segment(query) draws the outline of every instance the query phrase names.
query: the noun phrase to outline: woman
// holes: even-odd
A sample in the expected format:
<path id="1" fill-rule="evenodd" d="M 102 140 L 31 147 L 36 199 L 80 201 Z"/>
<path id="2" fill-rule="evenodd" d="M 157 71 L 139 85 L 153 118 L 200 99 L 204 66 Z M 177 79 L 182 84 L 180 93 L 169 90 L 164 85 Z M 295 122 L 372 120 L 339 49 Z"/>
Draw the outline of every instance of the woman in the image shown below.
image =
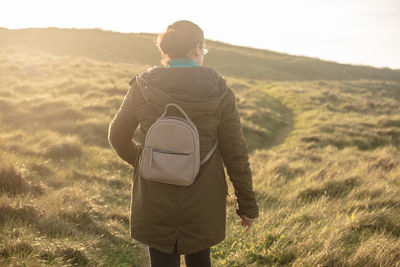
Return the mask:
<path id="1" fill-rule="evenodd" d="M 161 53 L 163 67 L 155 67 L 142 74 L 135 77 L 129 82 L 131 86 L 121 106 L 109 127 L 109 142 L 119 156 L 134 167 L 131 208 L 130 229 L 133 238 L 149 246 L 150 258 L 152 266 L 179 266 L 180 254 L 185 254 L 186 266 L 210 266 L 210 247 L 225 239 L 226 205 L 227 187 L 224 170 L 225 164 L 230 179 L 233 184 L 238 204 L 237 214 L 241 217 L 241 224 L 249 230 L 254 218 L 258 217 L 258 208 L 252 186 L 252 178 L 248 158 L 248 151 L 244 139 L 234 94 L 225 81 L 215 70 L 202 66 L 204 56 L 206 52 L 203 31 L 194 23 L 187 21 L 177 21 L 168 27 L 166 31 L 158 36 L 157 45 Z M 207 162 L 202 166 L 194 183 L 187 187 L 149 181 L 142 178 L 137 170 L 141 149 L 148 129 L 161 114 L 168 103 L 175 103 L 181 106 L 198 128 L 200 139 L 200 154 L 202 159 L 210 150 L 218 139 L 218 147 Z M 132 141 L 135 130 L 140 124 L 140 129 L 137 141 L 139 145 Z"/>

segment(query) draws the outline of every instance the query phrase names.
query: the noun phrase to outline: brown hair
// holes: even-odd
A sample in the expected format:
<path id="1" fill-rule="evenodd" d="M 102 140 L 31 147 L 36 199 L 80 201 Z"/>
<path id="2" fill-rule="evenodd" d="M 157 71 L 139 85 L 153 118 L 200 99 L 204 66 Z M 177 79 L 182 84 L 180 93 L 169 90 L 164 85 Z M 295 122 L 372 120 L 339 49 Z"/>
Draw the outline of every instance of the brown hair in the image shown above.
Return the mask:
<path id="1" fill-rule="evenodd" d="M 200 27 L 192 22 L 184 20 L 179 20 L 168 26 L 166 32 L 159 34 L 156 41 L 157 46 L 163 55 L 162 63 L 167 65 L 171 58 L 184 58 L 190 50 L 200 44 L 202 45 L 204 42 L 204 34 Z"/>

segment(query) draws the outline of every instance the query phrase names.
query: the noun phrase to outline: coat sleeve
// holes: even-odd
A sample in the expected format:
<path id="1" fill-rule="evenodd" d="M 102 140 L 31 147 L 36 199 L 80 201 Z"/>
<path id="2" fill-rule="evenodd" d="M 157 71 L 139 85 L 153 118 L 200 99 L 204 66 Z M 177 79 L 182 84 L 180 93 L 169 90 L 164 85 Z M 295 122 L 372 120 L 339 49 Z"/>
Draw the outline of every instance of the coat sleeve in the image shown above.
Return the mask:
<path id="1" fill-rule="evenodd" d="M 219 147 L 230 179 L 234 187 L 238 205 L 237 214 L 240 215 L 244 215 L 250 218 L 255 218 L 259 216 L 259 211 L 252 185 L 252 176 L 248 154 L 248 149 L 243 134 L 235 97 L 232 91 L 229 88 L 225 99 L 221 116 L 221 121 L 218 132 Z"/>
<path id="2" fill-rule="evenodd" d="M 134 96 L 134 86 L 131 86 L 124 99 L 120 107 L 115 116 L 111 122 L 109 126 L 108 135 L 108 140 L 111 146 L 116 153 L 125 161 L 134 166 L 137 154 L 139 150 L 139 146 L 132 140 L 134 133 L 139 123 L 137 117 L 135 113 L 134 104 L 135 97 Z"/>

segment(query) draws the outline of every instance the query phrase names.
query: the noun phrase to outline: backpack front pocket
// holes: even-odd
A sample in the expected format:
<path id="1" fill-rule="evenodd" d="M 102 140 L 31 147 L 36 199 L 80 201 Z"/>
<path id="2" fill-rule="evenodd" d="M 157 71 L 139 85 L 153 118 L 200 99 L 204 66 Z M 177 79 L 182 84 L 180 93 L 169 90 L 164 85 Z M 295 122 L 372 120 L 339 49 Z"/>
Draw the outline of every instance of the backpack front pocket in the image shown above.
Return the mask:
<path id="1" fill-rule="evenodd" d="M 178 152 L 154 148 L 146 147 L 144 151 L 141 169 L 142 177 L 148 180 L 178 185 L 190 185 L 193 181 L 195 177 L 195 162 L 193 154 L 191 153 Z"/>

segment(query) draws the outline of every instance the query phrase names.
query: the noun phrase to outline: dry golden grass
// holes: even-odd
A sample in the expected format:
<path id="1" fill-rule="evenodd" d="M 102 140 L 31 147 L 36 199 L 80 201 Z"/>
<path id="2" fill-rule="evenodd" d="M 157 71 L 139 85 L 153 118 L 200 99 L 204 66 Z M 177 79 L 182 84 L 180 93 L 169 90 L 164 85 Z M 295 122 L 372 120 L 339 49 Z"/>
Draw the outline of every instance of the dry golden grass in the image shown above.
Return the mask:
<path id="1" fill-rule="evenodd" d="M 227 237 L 224 242 L 212 248 L 212 261 L 215 266 L 394 266 L 400 265 L 400 153 L 400 83 L 387 80 L 278 82 L 249 79 L 238 76 L 227 79 L 237 95 L 244 129 L 251 153 L 251 164 L 254 174 L 254 185 L 262 214 L 250 232 L 244 232 L 235 213 L 235 199 L 232 187 L 228 200 Z M 146 266 L 147 258 L 145 248 L 130 238 L 128 234 L 131 168 L 116 157 L 107 144 L 107 127 L 123 98 L 131 76 L 147 69 L 145 65 L 100 61 L 79 56 L 53 55 L 22 47 L 13 46 L 0 48 L 0 265 L 53 266 Z M 244 55 L 252 50 L 242 50 Z"/>

